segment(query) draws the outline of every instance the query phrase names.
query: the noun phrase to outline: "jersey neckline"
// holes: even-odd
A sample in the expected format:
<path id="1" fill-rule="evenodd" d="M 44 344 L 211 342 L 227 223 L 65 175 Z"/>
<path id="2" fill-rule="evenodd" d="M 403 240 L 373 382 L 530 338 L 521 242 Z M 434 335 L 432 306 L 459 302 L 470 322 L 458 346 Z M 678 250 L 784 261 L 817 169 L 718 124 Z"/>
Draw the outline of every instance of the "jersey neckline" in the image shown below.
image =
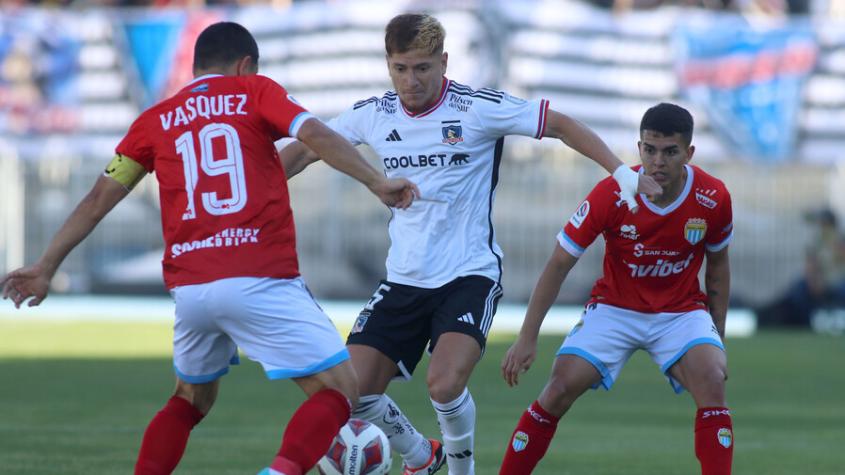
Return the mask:
<path id="1" fill-rule="evenodd" d="M 428 109 L 422 112 L 416 114 L 411 112 L 407 110 L 401 100 L 401 96 L 397 95 L 397 100 L 399 101 L 401 108 L 407 116 L 414 119 L 423 117 L 428 115 L 435 111 L 444 101 L 447 94 L 448 87 L 451 81 L 444 77 L 442 81 L 441 90 L 441 94 L 439 98 L 435 104 Z"/>
<path id="2" fill-rule="evenodd" d="M 667 215 L 681 206 L 689 194 L 691 189 L 694 178 L 694 171 L 692 167 L 688 165 L 684 165 L 687 172 L 687 177 L 686 182 L 682 191 L 676 199 L 669 205 L 664 208 L 659 207 L 655 205 L 649 200 L 645 194 L 640 193 L 641 200 L 647 208 L 655 214 L 663 216 Z M 644 167 L 639 169 L 640 174 L 644 174 Z"/>

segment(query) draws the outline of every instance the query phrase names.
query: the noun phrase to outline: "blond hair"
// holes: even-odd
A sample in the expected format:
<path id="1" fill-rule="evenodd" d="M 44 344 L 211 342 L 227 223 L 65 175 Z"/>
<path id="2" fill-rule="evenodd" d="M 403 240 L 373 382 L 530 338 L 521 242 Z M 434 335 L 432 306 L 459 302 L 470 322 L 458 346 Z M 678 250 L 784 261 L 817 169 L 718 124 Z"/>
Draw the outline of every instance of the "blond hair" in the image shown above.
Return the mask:
<path id="1" fill-rule="evenodd" d="M 427 14 L 403 14 L 395 17 L 389 22 L 385 29 L 385 46 L 387 54 L 404 53 L 411 50 L 421 50 L 429 54 L 435 54 L 443 51 L 446 31 L 437 19 Z"/>

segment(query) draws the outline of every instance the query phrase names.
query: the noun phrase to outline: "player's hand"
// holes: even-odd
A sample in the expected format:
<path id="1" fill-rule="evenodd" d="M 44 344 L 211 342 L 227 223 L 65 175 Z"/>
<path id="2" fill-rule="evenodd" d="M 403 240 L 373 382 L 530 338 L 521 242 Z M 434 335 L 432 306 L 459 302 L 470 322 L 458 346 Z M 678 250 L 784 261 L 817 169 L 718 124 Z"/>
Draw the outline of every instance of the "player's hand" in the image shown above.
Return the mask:
<path id="1" fill-rule="evenodd" d="M 620 188 L 620 197 L 627 205 L 630 211 L 635 213 L 639 207 L 635 197 L 639 193 L 645 193 L 651 200 L 662 193 L 662 189 L 653 178 L 644 174 L 639 174 L 626 165 L 621 165 L 614 171 L 613 176 Z"/>
<path id="2" fill-rule="evenodd" d="M 502 371 L 502 375 L 507 384 L 511 387 L 518 385 L 519 374 L 527 372 L 536 357 L 536 350 L 537 348 L 536 341 L 529 341 L 525 340 L 520 337 L 508 350 L 503 359 L 501 367 Z"/>
<path id="3" fill-rule="evenodd" d="M 406 209 L 413 203 L 414 199 L 421 197 L 420 192 L 416 184 L 404 178 L 393 178 L 391 179 L 383 179 L 370 187 L 371 191 L 378 196 L 383 203 L 390 207 L 402 209 Z"/>
<path id="4" fill-rule="evenodd" d="M 18 309 L 22 303 L 31 298 L 28 303 L 29 307 L 37 306 L 45 299 L 48 293 L 51 276 L 42 265 L 37 264 L 30 266 L 18 269 L 7 274 L 1 281 L 3 299 L 11 299 Z"/>

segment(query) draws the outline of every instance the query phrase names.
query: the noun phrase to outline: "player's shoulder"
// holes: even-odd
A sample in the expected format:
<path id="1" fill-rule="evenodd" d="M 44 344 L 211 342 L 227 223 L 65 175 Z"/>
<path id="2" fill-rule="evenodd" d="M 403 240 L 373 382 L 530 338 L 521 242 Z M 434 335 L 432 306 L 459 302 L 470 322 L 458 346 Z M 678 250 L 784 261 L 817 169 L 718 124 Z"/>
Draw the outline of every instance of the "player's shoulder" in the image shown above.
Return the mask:
<path id="1" fill-rule="evenodd" d="M 453 80 L 449 80 L 447 88 L 447 103 L 451 103 L 455 102 L 459 99 L 463 98 L 466 105 L 471 106 L 476 104 L 489 105 L 500 105 L 509 95 L 503 91 L 490 88 L 486 88 L 474 89 L 471 87 Z"/>
<path id="2" fill-rule="evenodd" d="M 726 186 L 723 181 L 708 173 L 696 166 L 690 165 L 694 173 L 693 188 L 693 194 L 695 199 L 698 204 L 709 209 L 715 209 L 721 201 L 730 198 L 730 194 Z"/>
<path id="3" fill-rule="evenodd" d="M 391 115 L 397 113 L 398 101 L 398 94 L 394 91 L 388 90 L 381 96 L 372 96 L 368 98 L 360 100 L 354 103 L 351 109 L 352 113 L 360 114 L 367 113 L 374 113 Z"/>

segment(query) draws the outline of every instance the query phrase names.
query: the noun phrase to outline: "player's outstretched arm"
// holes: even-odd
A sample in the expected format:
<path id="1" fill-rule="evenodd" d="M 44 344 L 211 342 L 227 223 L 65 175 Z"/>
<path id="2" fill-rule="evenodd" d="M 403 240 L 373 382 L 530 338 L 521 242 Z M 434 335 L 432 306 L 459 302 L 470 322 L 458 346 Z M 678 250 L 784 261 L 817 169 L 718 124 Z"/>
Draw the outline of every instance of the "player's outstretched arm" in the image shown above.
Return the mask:
<path id="1" fill-rule="evenodd" d="M 10 298 L 17 308 L 30 297 L 29 306 L 35 306 L 41 303 L 47 295 L 50 281 L 63 260 L 96 226 L 103 217 L 130 192 L 126 187 L 110 177 L 101 176 L 92 189 L 81 201 L 54 237 L 45 252 L 35 264 L 15 270 L 6 275 L 0 282 L 2 286 L 4 299 Z"/>
<path id="2" fill-rule="evenodd" d="M 503 377 L 509 386 L 514 386 L 518 384 L 519 374 L 526 372 L 535 359 L 538 334 L 543 321 L 548 311 L 556 299 L 560 289 L 567 275 L 577 262 L 578 258 L 570 254 L 557 244 L 553 253 L 549 259 L 531 295 L 524 321 L 516 342 L 509 349 L 503 359 L 501 367 Z"/>
<path id="3" fill-rule="evenodd" d="M 708 305 L 711 316 L 721 337 L 724 338 L 725 334 L 726 317 L 729 303 L 730 281 L 730 267 L 729 263 L 728 246 L 718 251 L 714 252 L 707 251 L 706 256 L 705 285 L 706 293 L 708 297 Z"/>
<path id="4" fill-rule="evenodd" d="M 403 178 L 388 179 L 364 160 L 350 143 L 317 119 L 312 118 L 305 121 L 299 130 L 297 138 L 332 167 L 354 178 L 364 184 L 388 206 L 404 209 L 411 205 L 415 197 L 419 197 L 420 193 L 416 185 L 408 180 Z"/>
<path id="5" fill-rule="evenodd" d="M 281 148 L 278 152 L 287 178 L 288 180 L 302 171 L 309 165 L 319 160 L 320 157 L 300 141 L 294 141 Z"/>
<path id="6" fill-rule="evenodd" d="M 639 193 L 643 193 L 652 198 L 658 196 L 662 193 L 662 189 L 651 177 L 638 174 L 616 157 L 598 135 L 582 123 L 564 114 L 550 109 L 547 114 L 547 122 L 543 137 L 552 137 L 562 140 L 565 144 L 599 164 L 611 174 L 620 186 L 621 196 L 628 205 L 629 209 L 634 210 L 637 206 L 635 195 Z"/>

